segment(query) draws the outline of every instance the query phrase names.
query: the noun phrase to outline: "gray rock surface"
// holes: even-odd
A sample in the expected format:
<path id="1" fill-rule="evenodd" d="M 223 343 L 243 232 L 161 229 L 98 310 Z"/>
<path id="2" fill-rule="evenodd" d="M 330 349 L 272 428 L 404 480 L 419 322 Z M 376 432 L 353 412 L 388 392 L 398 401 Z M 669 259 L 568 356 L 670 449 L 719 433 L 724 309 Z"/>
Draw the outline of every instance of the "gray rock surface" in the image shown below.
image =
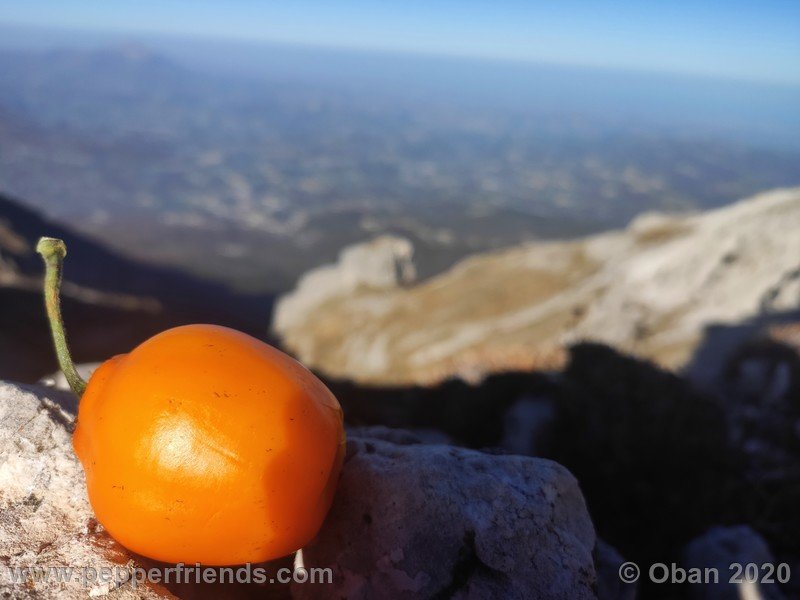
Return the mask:
<path id="1" fill-rule="evenodd" d="M 444 445 L 398 444 L 375 439 L 351 437 L 343 474 L 332 511 L 317 540 L 305 549 L 306 566 L 332 566 L 334 587 L 296 584 L 291 591 L 298 598 L 332 597 L 361 598 L 543 598 L 577 600 L 595 597 L 596 575 L 592 553 L 595 546 L 595 533 L 576 481 L 568 471 L 552 461 L 519 456 L 498 456 Z"/>
<path id="2" fill-rule="evenodd" d="M 383 235 L 370 241 L 349 246 L 341 251 L 336 263 L 315 268 L 303 275 L 294 291 L 282 297 L 276 306 L 273 324 L 275 331 L 282 333 L 302 321 L 308 311 L 313 310 L 333 298 L 351 293 L 360 288 L 375 290 L 393 289 L 403 284 L 412 283 L 416 278 L 416 270 L 413 260 L 413 244 L 408 240 L 399 236 Z"/>
<path id="3" fill-rule="evenodd" d="M 760 582 L 729 583 L 730 577 L 736 573 L 730 570 L 731 563 L 737 563 L 744 566 L 752 562 L 758 566 L 759 573 L 763 574 L 762 565 L 776 562 L 763 538 L 747 526 L 735 526 L 731 527 L 714 527 L 688 544 L 684 551 L 683 562 L 685 568 L 716 568 L 720 576 L 717 584 L 693 584 L 688 587 L 691 597 L 698 600 L 734 600 L 745 599 L 782 600 L 786 598 L 777 585 Z M 777 578 L 776 574 L 772 572 L 772 578 Z M 746 579 L 742 573 L 741 579 Z"/>
<path id="4" fill-rule="evenodd" d="M 34 598 L 78 599 L 112 593 L 115 599 L 172 597 L 164 590 L 140 586 L 134 589 L 129 582 L 116 589 L 97 581 L 90 581 L 93 571 L 81 569 L 92 568 L 98 575 L 106 568 L 110 576 L 124 579 L 128 557 L 116 550 L 95 521 L 87 497 L 82 468 L 73 453 L 70 438 L 76 402 L 72 395 L 40 387 L 26 387 L 0 382 L 0 597 L 17 599 Z M 51 573 L 44 582 L 28 571 L 27 581 L 15 582 L 12 576 L 22 574 L 15 569 L 46 568 L 71 566 L 75 569 L 71 582 L 59 581 Z"/>
<path id="5" fill-rule="evenodd" d="M 333 567 L 333 586 L 294 585 L 291 592 L 297 597 L 393 598 L 398 597 L 546 598 L 578 600 L 595 598 L 597 582 L 593 554 L 595 534 L 578 485 L 566 469 L 550 461 L 519 456 L 499 456 L 449 446 L 427 433 L 373 427 L 350 430 L 348 454 L 334 507 L 316 542 L 306 548 L 306 567 Z M 0 382 L 0 597 L 29 599 L 107 597 L 119 599 L 172 597 L 166 589 L 152 585 L 133 587 L 129 580 L 118 587 L 95 581 L 84 582 L 81 569 L 107 570 L 118 578 L 127 567 L 149 567 L 114 543 L 95 520 L 87 498 L 82 468 L 72 452 L 70 436 L 77 402 L 71 394 L 40 386 L 21 386 Z M 13 569 L 67 567 L 79 570 L 71 579 L 12 582 Z M 181 597 L 215 597 L 215 592 L 197 588 L 180 592 Z M 284 592 L 261 588 L 250 591 L 258 595 Z"/>

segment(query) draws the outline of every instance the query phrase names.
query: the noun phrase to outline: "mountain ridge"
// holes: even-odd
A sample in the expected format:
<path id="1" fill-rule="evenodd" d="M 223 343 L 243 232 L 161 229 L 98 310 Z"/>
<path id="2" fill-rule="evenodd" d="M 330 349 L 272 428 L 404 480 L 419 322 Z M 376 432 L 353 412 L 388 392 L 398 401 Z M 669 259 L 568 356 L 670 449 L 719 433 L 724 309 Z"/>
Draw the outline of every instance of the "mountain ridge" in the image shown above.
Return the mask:
<path id="1" fill-rule="evenodd" d="M 73 352 L 79 362 L 103 360 L 114 354 L 127 351 L 148 337 L 168 327 L 193 322 L 212 322 L 233 327 L 260 337 L 271 310 L 271 297 L 264 295 L 243 295 L 234 293 L 223 285 L 193 277 L 176 269 L 139 262 L 109 249 L 102 244 L 46 218 L 19 202 L 0 194 L 0 307 L 0 378 L 33 381 L 56 368 L 42 300 L 42 261 L 35 251 L 37 240 L 43 235 L 65 239 L 68 249 L 62 293 L 63 310 Z"/>
<path id="2" fill-rule="evenodd" d="M 594 235 L 575 241 L 533 242 L 464 259 L 445 273 L 416 286 L 377 290 L 361 289 L 327 301 L 307 314 L 294 316 L 295 326 L 276 320 L 273 327 L 288 348 L 303 361 L 331 375 L 372 383 L 430 383 L 455 375 L 473 379 L 494 371 L 521 368 L 561 369 L 568 345 L 587 340 L 603 342 L 674 369 L 686 364 L 708 324 L 738 322 L 765 312 L 793 309 L 800 303 L 800 187 L 768 191 L 722 208 L 680 217 L 649 213 L 636 218 L 626 229 Z M 282 298 L 280 304 L 292 303 L 295 292 Z"/>

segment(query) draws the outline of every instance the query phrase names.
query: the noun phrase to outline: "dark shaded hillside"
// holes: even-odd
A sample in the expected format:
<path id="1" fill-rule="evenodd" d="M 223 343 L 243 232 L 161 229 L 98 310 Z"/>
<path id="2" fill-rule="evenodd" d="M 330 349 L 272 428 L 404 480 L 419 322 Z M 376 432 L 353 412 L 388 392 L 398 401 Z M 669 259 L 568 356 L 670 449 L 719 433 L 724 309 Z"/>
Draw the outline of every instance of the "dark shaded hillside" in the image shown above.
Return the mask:
<path id="1" fill-rule="evenodd" d="M 101 360 L 113 354 L 126 351 L 139 342 L 167 327 L 194 322 L 211 322 L 236 328 L 261 337 L 269 321 L 272 299 L 265 295 L 246 296 L 233 293 L 222 285 L 202 280 L 172 269 L 136 262 L 116 253 L 89 239 L 45 218 L 11 199 L 0 195 L 0 378 L 30 380 L 56 369 L 40 293 L 41 259 L 35 252 L 36 241 L 43 235 L 65 239 L 68 249 L 65 276 L 64 311 L 71 342 L 78 362 Z"/>

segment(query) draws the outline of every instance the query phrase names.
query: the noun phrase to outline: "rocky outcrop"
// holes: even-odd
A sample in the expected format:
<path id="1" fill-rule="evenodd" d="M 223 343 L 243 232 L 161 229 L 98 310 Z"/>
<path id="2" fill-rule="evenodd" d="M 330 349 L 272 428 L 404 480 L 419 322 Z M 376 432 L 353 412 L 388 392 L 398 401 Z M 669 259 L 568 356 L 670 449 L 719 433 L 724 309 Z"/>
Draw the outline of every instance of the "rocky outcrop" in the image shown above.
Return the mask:
<path id="1" fill-rule="evenodd" d="M 290 318 L 279 318 L 276 329 L 289 348 L 307 363 L 330 374 L 371 383 L 429 383 L 455 374 L 473 379 L 493 370 L 532 368 L 559 368 L 565 359 L 564 346 L 579 340 L 596 340 L 675 368 L 686 363 L 710 323 L 734 323 L 762 314 L 800 307 L 800 188 L 769 192 L 726 207 L 691 216 L 641 215 L 627 229 L 568 242 L 535 243 L 466 259 L 447 272 L 410 288 L 372 289 L 355 286 L 335 297 L 326 294 L 324 303 L 295 303 Z M 290 297 L 311 296 L 315 289 L 305 282 Z"/>
<path id="2" fill-rule="evenodd" d="M 351 294 L 358 290 L 385 291 L 416 280 L 416 271 L 413 261 L 413 246 L 409 240 L 396 236 L 384 235 L 370 241 L 346 247 L 340 252 L 337 263 L 322 266 L 310 271 L 302 277 L 294 291 L 282 297 L 276 306 L 273 321 L 273 329 L 282 334 L 290 335 L 292 328 L 302 323 L 306 315 L 333 299 Z"/>
<path id="3" fill-rule="evenodd" d="M 114 592 L 114 598 L 125 599 L 170 597 L 166 590 L 145 586 L 134 587 L 126 574 L 128 556 L 115 550 L 95 520 L 87 498 L 82 468 L 73 454 L 70 435 L 75 409 L 74 396 L 42 388 L 24 388 L 0 382 L 0 596 L 18 599 L 37 598 L 82 599 Z M 115 581 L 128 581 L 119 587 L 96 579 L 104 568 Z M 74 570 L 68 583 L 63 573 L 49 570 L 71 566 Z"/>
<path id="4" fill-rule="evenodd" d="M 797 531 L 800 530 L 800 455 L 800 310 L 764 316 L 731 326 L 720 325 L 708 329 L 702 344 L 686 373 L 695 384 L 719 398 L 725 410 L 725 419 L 732 443 L 741 450 L 739 462 L 753 497 L 752 511 L 757 519 L 759 530 L 775 548 L 791 548 L 794 555 L 800 554 Z"/>
<path id="5" fill-rule="evenodd" d="M 552 461 L 518 456 L 500 456 L 445 445 L 447 439 L 431 431 L 410 432 L 378 426 L 350 430 L 351 441 L 334 507 L 316 541 L 306 549 L 306 566 L 333 568 L 333 584 L 325 586 L 324 595 L 353 598 L 434 597 L 595 598 L 597 581 L 593 555 L 596 536 L 577 482 L 567 470 Z M 81 598 L 109 594 L 114 598 L 169 598 L 170 591 L 150 584 L 133 587 L 129 580 L 118 588 L 76 577 L 69 583 L 62 580 L 11 582 L 9 569 L 65 566 L 118 569 L 154 566 L 116 546 L 94 519 L 86 495 L 82 469 L 71 449 L 70 435 L 77 403 L 70 394 L 39 386 L 22 387 L 0 382 L 0 595 L 16 598 Z M 220 597 L 226 590 L 200 587 L 168 588 L 182 598 Z M 264 586 L 247 590 L 245 595 L 285 597 L 289 590 Z M 290 592 L 297 597 L 314 597 L 321 591 L 311 584 L 296 584 Z"/>
<path id="6" fill-rule="evenodd" d="M 574 600 L 595 597 L 596 575 L 592 554 L 596 536 L 576 481 L 565 469 L 552 461 L 516 456 L 499 456 L 441 445 L 399 444 L 368 438 L 354 438 L 349 441 L 345 467 L 332 511 L 317 540 L 305 550 L 307 562 L 333 567 L 333 588 L 324 585 L 325 596 L 352 598 L 560 598 Z M 323 590 L 313 585 L 295 585 L 292 593 L 301 598 L 317 598 Z"/>

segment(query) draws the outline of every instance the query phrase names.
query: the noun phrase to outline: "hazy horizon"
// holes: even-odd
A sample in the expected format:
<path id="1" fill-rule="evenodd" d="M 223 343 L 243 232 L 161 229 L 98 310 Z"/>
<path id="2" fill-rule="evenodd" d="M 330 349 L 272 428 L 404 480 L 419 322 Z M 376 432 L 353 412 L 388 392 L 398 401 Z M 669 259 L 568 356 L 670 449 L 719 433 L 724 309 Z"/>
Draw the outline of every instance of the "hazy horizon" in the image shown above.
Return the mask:
<path id="1" fill-rule="evenodd" d="M 298 43 L 240 40 L 160 34 L 91 33 L 43 27 L 13 25 L 0 21 L 0 51 L 55 51 L 112 49 L 136 43 L 185 67 L 204 72 L 277 83 L 325 85 L 357 91 L 368 96 L 382 95 L 412 102 L 441 101 L 486 109 L 532 111 L 599 119 L 611 125 L 616 120 L 666 128 L 673 134 L 720 136 L 758 145 L 800 149 L 800 85 L 745 81 L 726 78 L 615 67 L 583 66 L 531 61 L 361 49 L 329 48 Z"/>
<path id="2" fill-rule="evenodd" d="M 212 47 L 216 50 L 234 50 L 280 48 L 309 52 L 331 52 L 337 55 L 374 56 L 390 59 L 421 59 L 490 65 L 495 64 L 533 68 L 555 68 L 576 71 L 622 74 L 660 78 L 672 78 L 735 85 L 751 85 L 770 88 L 800 91 L 800 67 L 796 68 L 797 74 L 785 79 L 720 72 L 701 72 L 676 67 L 648 66 L 641 64 L 600 64 L 596 62 L 531 56 L 521 57 L 451 52 L 425 48 L 393 48 L 301 39 L 239 37 L 234 34 L 205 31 L 198 33 L 136 29 L 102 29 L 83 26 L 17 21 L 5 18 L 0 9 L 0 49 L 37 50 L 58 49 L 64 47 L 93 48 L 137 43 L 167 52 L 184 47 Z M 221 63 L 227 68 L 241 68 L 243 64 L 233 65 L 222 56 Z M 210 58 L 208 53 L 200 53 L 203 60 Z M 800 44 L 798 47 L 798 64 L 800 64 Z M 797 30 L 800 36 L 800 19 Z"/>
<path id="3" fill-rule="evenodd" d="M 179 266 L 244 289 L 286 290 L 303 271 L 333 258 L 342 247 L 387 231 L 413 240 L 425 275 L 436 273 L 464 255 L 536 238 L 563 238 L 623 226 L 643 211 L 677 212 L 720 206 L 766 189 L 800 183 L 800 87 L 606 66 L 592 67 L 492 58 L 436 56 L 424 45 L 411 52 L 339 48 L 170 34 L 95 33 L 0 24 L 0 177 L 5 191 L 54 218 L 138 258 Z M 271 253 L 254 252 L 269 241 Z M 202 251 L 201 266 L 191 259 Z"/>

